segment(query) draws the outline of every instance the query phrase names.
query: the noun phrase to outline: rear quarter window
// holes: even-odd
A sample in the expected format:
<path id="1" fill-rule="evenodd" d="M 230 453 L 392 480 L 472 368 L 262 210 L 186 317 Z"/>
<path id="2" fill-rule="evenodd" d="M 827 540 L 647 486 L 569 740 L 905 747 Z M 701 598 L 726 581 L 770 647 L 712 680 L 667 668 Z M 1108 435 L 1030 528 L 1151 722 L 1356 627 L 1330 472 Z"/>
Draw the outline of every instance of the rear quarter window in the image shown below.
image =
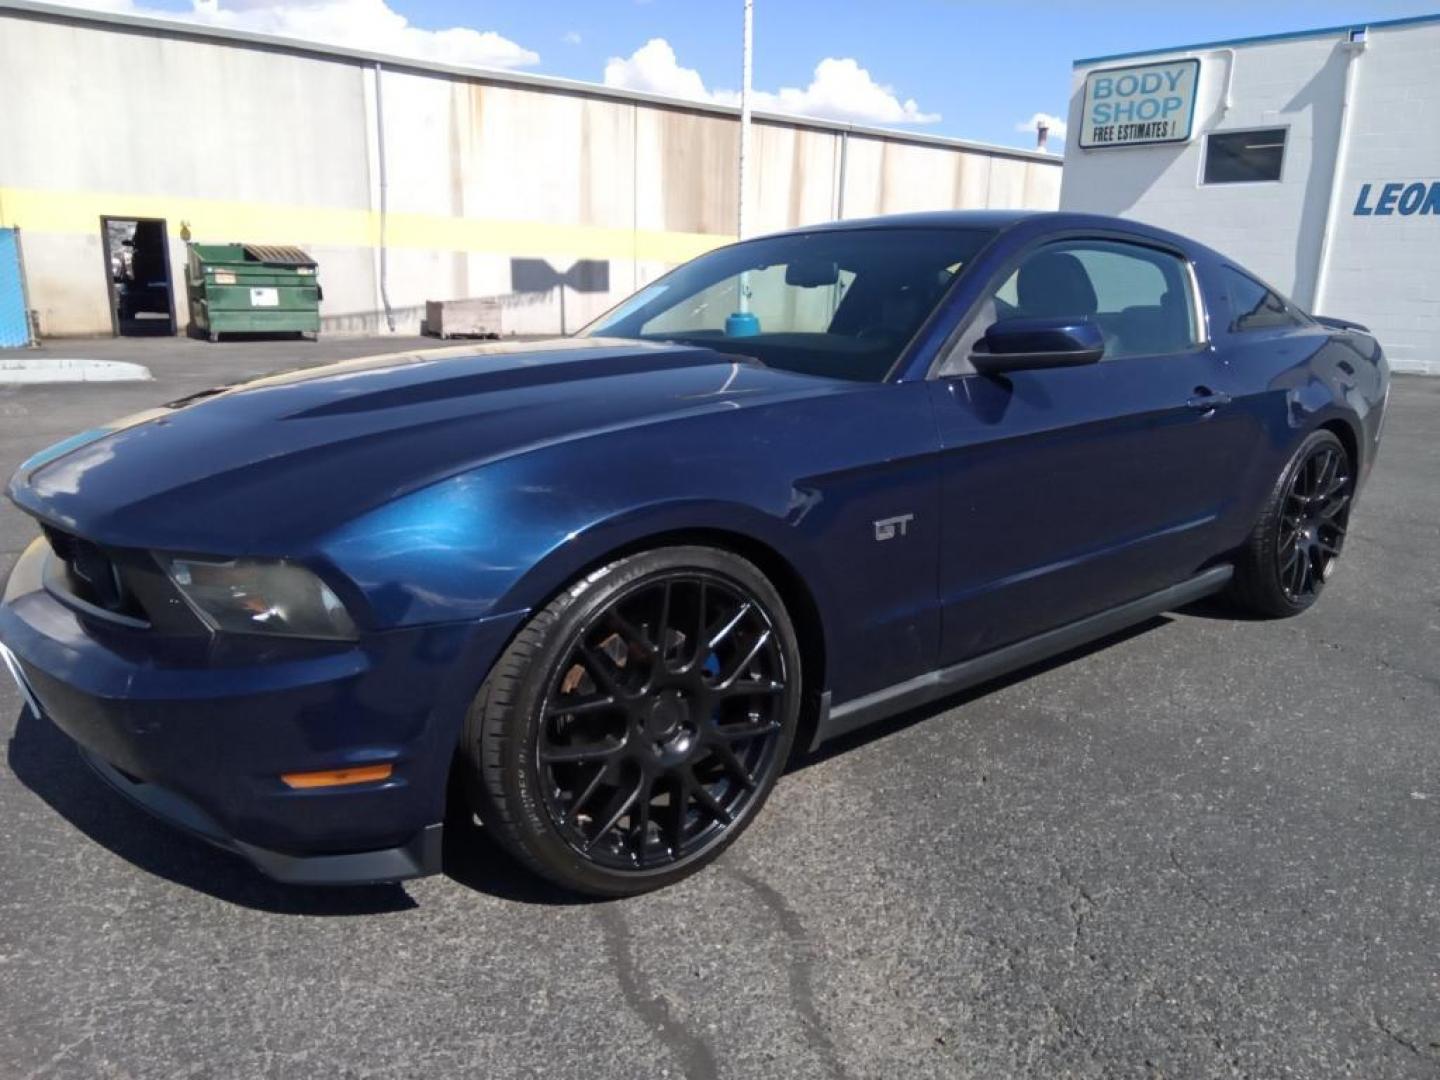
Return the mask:
<path id="1" fill-rule="evenodd" d="M 1252 331 L 1309 325 L 1309 320 L 1282 296 L 1250 276 L 1230 267 L 1222 269 L 1225 294 L 1229 309 L 1229 331 L 1240 333 Z"/>

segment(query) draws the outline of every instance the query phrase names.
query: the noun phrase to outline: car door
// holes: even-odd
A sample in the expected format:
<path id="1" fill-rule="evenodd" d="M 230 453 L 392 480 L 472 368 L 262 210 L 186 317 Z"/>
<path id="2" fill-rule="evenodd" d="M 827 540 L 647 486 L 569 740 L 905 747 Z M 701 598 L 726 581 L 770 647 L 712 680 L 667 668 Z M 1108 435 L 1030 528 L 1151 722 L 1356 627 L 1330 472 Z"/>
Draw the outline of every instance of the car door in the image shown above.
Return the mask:
<path id="1" fill-rule="evenodd" d="M 1254 429 L 1234 422 L 1227 395 L 1231 375 L 1208 341 L 1203 308 L 1191 266 L 1182 253 L 1125 237 L 1072 238 L 1035 246 L 1019 257 L 977 305 L 931 387 L 942 446 L 942 551 L 940 561 L 942 664 L 954 663 L 1184 580 L 1215 554 L 1216 522 L 1237 481 Z M 1105 356 L 1098 363 L 981 375 L 966 360 L 992 322 L 1012 317 L 1085 319 L 1098 324 L 1106 340 Z"/>

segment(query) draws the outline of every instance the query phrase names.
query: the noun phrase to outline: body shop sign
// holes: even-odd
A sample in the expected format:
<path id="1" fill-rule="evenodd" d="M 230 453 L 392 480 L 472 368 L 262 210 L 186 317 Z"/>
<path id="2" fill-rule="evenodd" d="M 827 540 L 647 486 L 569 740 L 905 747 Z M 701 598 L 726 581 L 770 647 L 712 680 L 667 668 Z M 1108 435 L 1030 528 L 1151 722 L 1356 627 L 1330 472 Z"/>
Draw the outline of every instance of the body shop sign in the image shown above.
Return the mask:
<path id="1" fill-rule="evenodd" d="M 1084 149 L 1180 142 L 1187 141 L 1191 135 L 1200 61 L 1196 59 L 1182 60 L 1092 71 L 1086 77 L 1079 146 Z"/>

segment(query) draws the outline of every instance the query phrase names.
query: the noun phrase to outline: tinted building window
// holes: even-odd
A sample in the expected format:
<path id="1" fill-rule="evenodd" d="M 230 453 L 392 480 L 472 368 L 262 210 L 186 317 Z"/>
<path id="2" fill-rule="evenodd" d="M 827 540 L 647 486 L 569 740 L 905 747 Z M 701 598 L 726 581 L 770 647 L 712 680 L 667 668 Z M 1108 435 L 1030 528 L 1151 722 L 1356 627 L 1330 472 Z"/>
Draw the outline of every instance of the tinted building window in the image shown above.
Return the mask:
<path id="1" fill-rule="evenodd" d="M 1224 271 L 1225 286 L 1230 308 L 1230 328 L 1232 332 L 1239 332 L 1305 325 L 1306 320 L 1281 297 L 1253 278 L 1227 267 Z"/>
<path id="2" fill-rule="evenodd" d="M 1208 135 L 1203 182 L 1207 184 L 1242 182 L 1278 181 L 1281 176 L 1287 130 L 1279 128 L 1236 132 L 1214 132 Z"/>

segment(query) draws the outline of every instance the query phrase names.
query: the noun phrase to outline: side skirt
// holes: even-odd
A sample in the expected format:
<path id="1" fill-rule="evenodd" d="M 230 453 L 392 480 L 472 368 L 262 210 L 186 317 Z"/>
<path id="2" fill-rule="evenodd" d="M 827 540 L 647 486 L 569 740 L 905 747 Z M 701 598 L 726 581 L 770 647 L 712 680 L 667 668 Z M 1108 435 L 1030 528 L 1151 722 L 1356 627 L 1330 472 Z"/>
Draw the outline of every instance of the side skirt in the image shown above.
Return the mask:
<path id="1" fill-rule="evenodd" d="M 1233 566 L 1221 564 L 1186 581 L 1041 634 L 834 706 L 820 717 L 812 747 L 876 721 L 934 701 L 1075 648 L 1221 590 L 1233 577 Z"/>

